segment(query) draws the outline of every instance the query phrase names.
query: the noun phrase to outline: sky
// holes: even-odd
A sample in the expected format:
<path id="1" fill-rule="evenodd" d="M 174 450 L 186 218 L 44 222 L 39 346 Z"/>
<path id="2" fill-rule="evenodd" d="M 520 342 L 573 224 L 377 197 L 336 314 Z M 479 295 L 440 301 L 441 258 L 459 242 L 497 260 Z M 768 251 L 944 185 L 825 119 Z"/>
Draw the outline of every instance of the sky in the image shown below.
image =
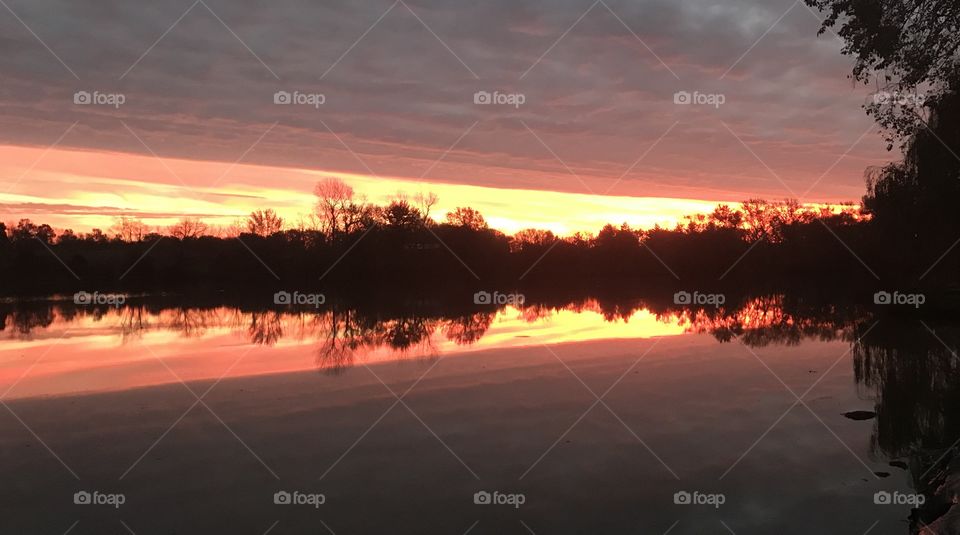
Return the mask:
<path id="1" fill-rule="evenodd" d="M 107 228 L 117 215 L 134 215 L 158 227 L 188 215 L 225 225 L 256 209 L 273 207 L 291 223 L 311 210 L 313 183 L 326 176 L 339 176 L 371 201 L 382 202 L 397 193 L 436 192 L 440 198 L 434 218 L 459 205 L 478 207 L 494 227 L 510 232 L 534 225 L 559 232 L 596 231 L 604 222 L 671 225 L 688 214 L 753 197 L 821 202 L 859 201 L 865 169 L 897 159 L 861 108 L 872 93 L 848 80 L 851 60 L 842 56 L 840 39 L 830 32 L 817 36 L 821 16 L 795 0 L 494 0 L 479 2 L 425 0 L 339 1 L 335 2 L 190 0 L 149 3 L 112 1 L 6 0 L 0 22 L 0 222 L 27 217 L 65 229 Z"/>

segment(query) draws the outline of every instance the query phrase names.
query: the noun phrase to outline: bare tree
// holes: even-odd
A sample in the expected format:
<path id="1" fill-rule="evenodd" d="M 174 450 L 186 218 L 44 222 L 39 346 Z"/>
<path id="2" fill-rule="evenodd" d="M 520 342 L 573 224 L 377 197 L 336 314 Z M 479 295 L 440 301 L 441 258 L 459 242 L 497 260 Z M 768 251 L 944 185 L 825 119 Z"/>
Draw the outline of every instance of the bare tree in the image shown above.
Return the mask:
<path id="1" fill-rule="evenodd" d="M 247 227 L 250 233 L 256 234 L 262 236 L 269 236 L 281 230 L 283 226 L 283 219 L 279 216 L 270 208 L 265 210 L 258 210 L 250 213 L 247 222 Z"/>
<path id="2" fill-rule="evenodd" d="M 427 223 L 429 219 L 431 209 L 438 203 L 439 197 L 434 192 L 422 193 L 423 192 L 415 194 L 414 199 L 414 203 L 416 207 L 422 215 L 423 223 Z"/>
<path id="3" fill-rule="evenodd" d="M 128 216 L 121 216 L 116 219 L 114 224 L 110 230 L 120 239 L 127 242 L 138 242 L 143 241 L 144 237 L 149 233 L 149 226 L 138 219 Z"/>
<path id="4" fill-rule="evenodd" d="M 173 225 L 168 228 L 169 234 L 178 239 L 189 239 L 198 238 L 205 234 L 209 226 L 198 218 L 185 217 Z"/>
<path id="5" fill-rule="evenodd" d="M 346 215 L 349 207 L 353 204 L 354 190 L 342 180 L 336 177 L 328 177 L 315 184 L 314 193 L 317 198 L 315 210 L 320 223 L 321 231 L 333 236 L 346 231 Z"/>
<path id="6" fill-rule="evenodd" d="M 314 190 L 317 200 L 315 214 L 318 229 L 329 237 L 334 238 L 341 234 L 348 234 L 367 229 L 376 224 L 377 208 L 366 202 L 362 197 L 358 200 L 354 198 L 354 190 L 338 178 L 327 178 L 317 184 Z"/>
<path id="7" fill-rule="evenodd" d="M 235 218 L 233 221 L 226 225 L 222 226 L 221 232 L 221 236 L 227 238 L 236 238 L 246 231 L 248 221 L 241 218 Z"/>

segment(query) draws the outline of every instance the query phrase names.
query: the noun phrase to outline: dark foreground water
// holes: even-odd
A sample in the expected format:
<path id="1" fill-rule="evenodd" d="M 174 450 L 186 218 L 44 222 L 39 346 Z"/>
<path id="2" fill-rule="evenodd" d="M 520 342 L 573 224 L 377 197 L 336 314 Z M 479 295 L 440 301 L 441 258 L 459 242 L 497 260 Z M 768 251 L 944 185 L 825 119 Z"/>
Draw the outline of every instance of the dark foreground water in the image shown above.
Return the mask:
<path id="1" fill-rule="evenodd" d="M 640 304 L 609 308 L 592 300 L 561 307 L 512 307 L 456 313 L 370 313 L 349 309 L 253 310 L 229 307 L 175 307 L 134 303 L 118 308 L 45 303 L 3 305 L 0 337 L 0 532 L 33 534 L 330 533 L 528 534 L 583 533 L 704 534 L 914 533 L 944 511 L 914 510 L 918 502 L 935 500 L 923 483 L 941 475 L 957 433 L 957 329 L 949 322 L 880 315 L 874 311 L 801 306 L 775 295 L 742 303 L 733 309 L 683 309 Z"/>

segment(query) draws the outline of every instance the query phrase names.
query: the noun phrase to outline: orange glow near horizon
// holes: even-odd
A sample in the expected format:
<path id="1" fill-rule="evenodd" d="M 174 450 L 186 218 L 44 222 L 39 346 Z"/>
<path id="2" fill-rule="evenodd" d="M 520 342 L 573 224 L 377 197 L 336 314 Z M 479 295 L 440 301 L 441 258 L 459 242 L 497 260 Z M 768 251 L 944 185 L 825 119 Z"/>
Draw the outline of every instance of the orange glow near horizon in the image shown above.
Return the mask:
<path id="1" fill-rule="evenodd" d="M 251 344 L 249 332 L 250 316 L 231 309 L 213 309 L 206 311 L 204 327 L 187 332 L 177 310 L 170 309 L 145 317 L 146 329 L 133 333 L 125 323 L 122 309 L 108 311 L 101 317 L 87 315 L 65 318 L 57 312 L 51 326 L 35 328 L 29 339 L 8 338 L 0 351 L 0 391 L 9 390 L 9 399 L 123 390 L 176 383 L 217 379 L 223 375 L 230 378 L 308 371 L 327 366 L 317 362 L 317 352 L 325 340 L 325 326 L 307 323 L 292 315 L 282 317 L 283 336 L 271 345 Z M 482 337 L 469 345 L 461 345 L 445 336 L 439 326 L 421 343 L 404 351 L 383 347 L 358 347 L 354 356 L 356 364 L 371 365 L 382 363 L 468 354 L 479 351 L 609 339 L 636 339 L 681 335 L 687 330 L 671 319 L 664 320 L 645 310 L 637 310 L 626 320 L 607 321 L 599 311 L 589 307 L 577 311 L 560 310 L 533 317 L 524 316 L 524 311 L 509 307 L 498 312 Z"/>
<path id="2" fill-rule="evenodd" d="M 672 227 L 683 221 L 684 216 L 711 212 L 718 203 L 738 205 L 734 202 L 708 199 L 618 196 L 516 188 L 498 188 L 443 182 L 429 182 L 397 177 L 383 177 L 269 166 L 174 159 L 120 153 L 59 149 L 45 149 L 0 145 L 0 221 L 11 222 L 23 218 L 82 233 L 94 228 L 109 229 L 121 213 L 139 218 L 152 227 L 163 228 L 186 216 L 199 217 L 211 225 L 225 227 L 242 222 L 252 210 L 271 208 L 284 218 L 287 227 L 296 227 L 313 208 L 312 187 L 317 181 L 330 176 L 340 177 L 354 189 L 356 194 L 373 203 L 384 204 L 397 194 L 436 193 L 440 199 L 431 216 L 441 222 L 447 212 L 464 205 L 479 210 L 491 226 L 510 235 L 525 228 L 548 229 L 561 236 L 578 232 L 595 233 L 606 224 L 629 223 L 633 228 Z"/>

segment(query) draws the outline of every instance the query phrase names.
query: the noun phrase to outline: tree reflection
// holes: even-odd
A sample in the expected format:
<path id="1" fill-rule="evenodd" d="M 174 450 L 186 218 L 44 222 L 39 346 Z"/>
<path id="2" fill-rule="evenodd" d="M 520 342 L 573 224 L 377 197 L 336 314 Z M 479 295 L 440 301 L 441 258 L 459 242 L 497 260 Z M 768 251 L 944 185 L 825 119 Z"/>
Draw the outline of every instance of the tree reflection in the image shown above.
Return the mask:
<path id="1" fill-rule="evenodd" d="M 120 319 L 119 324 L 121 335 L 124 340 L 131 338 L 138 338 L 142 333 L 150 328 L 150 315 L 148 310 L 143 305 L 138 306 L 131 306 L 122 308 L 120 312 Z"/>
<path id="2" fill-rule="evenodd" d="M 209 327 L 219 325 L 216 309 L 175 308 L 170 322 L 171 329 L 178 331 L 184 338 L 198 337 L 204 335 Z"/>
<path id="3" fill-rule="evenodd" d="M 919 448 L 943 448 L 949 446 L 960 433 L 958 418 L 948 418 L 953 409 L 960 408 L 960 393 L 956 349 L 960 340 L 960 330 L 956 325 L 930 324 L 914 321 L 903 323 L 890 322 L 881 329 L 874 329 L 853 344 L 854 368 L 857 381 L 874 392 L 877 397 L 877 429 L 875 449 L 891 457 L 906 455 Z"/>
<path id="4" fill-rule="evenodd" d="M 750 347 L 765 347 L 773 344 L 795 346 L 806 340 L 832 341 L 841 340 L 851 340 L 854 323 L 866 313 L 854 307 L 840 307 L 818 303 L 810 303 L 780 294 L 747 298 L 734 306 L 704 307 L 681 307 L 675 305 L 668 307 L 651 306 L 661 321 L 670 322 L 686 327 L 687 332 L 711 335 L 721 342 L 729 342 L 737 339 Z"/>
<path id="5" fill-rule="evenodd" d="M 445 320 L 441 326 L 442 333 L 447 339 L 452 341 L 459 345 L 471 345 L 479 341 L 490 327 L 494 319 L 494 315 L 489 313 L 476 313 L 458 317 L 453 319 Z"/>
<path id="6" fill-rule="evenodd" d="M 333 374 L 339 373 L 352 366 L 360 355 L 381 348 L 387 348 L 402 355 L 417 349 L 420 354 L 435 354 L 436 350 L 431 339 L 441 322 L 428 317 L 409 314 L 394 318 L 379 318 L 361 313 L 355 310 L 342 310 L 334 309 L 326 315 L 327 326 L 320 333 L 320 342 L 316 351 L 316 361 L 318 368 Z"/>
<path id="7" fill-rule="evenodd" d="M 38 329 L 46 328 L 53 324 L 57 317 L 54 306 L 50 305 L 40 306 L 35 306 L 19 303 L 4 314 L 4 327 L 7 323 L 6 318 L 10 317 L 11 336 L 18 338 L 29 338 L 33 330 Z"/>
<path id="8" fill-rule="evenodd" d="M 250 342 L 254 344 L 273 346 L 283 335 L 283 325 L 282 316 L 279 312 L 273 311 L 255 312 L 250 313 L 250 319 L 248 331 Z"/>
<path id="9" fill-rule="evenodd" d="M 925 504 L 915 511 L 911 519 L 911 533 L 924 533 L 926 525 L 937 522 L 954 500 L 948 481 L 960 481 L 956 454 L 957 440 L 960 435 L 960 364 L 956 351 L 960 343 L 960 326 L 954 323 L 913 320 L 909 321 L 888 321 L 881 327 L 866 332 L 867 326 L 860 324 L 856 330 L 864 333 L 852 342 L 856 381 L 876 397 L 876 419 L 870 450 L 876 455 L 891 458 L 907 458 L 916 488 L 927 497 Z"/>

